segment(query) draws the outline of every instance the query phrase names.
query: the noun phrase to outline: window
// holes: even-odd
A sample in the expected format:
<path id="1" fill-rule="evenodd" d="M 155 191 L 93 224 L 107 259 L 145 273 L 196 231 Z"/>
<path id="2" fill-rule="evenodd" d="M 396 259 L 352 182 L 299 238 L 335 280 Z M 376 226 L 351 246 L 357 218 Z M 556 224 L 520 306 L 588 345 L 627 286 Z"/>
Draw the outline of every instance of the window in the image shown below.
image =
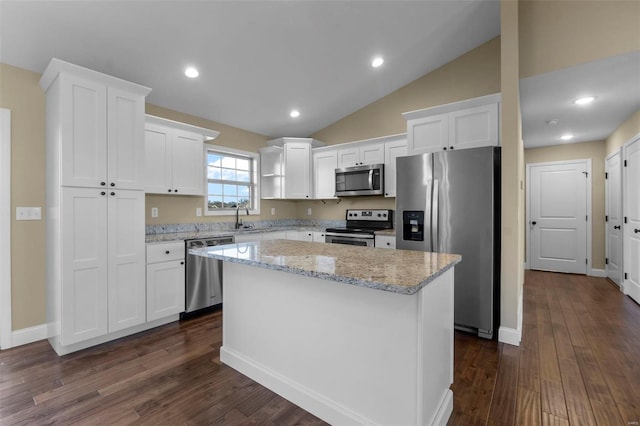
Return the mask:
<path id="1" fill-rule="evenodd" d="M 246 152 L 218 146 L 209 145 L 206 149 L 206 161 L 207 191 L 205 202 L 205 211 L 207 215 L 226 215 L 235 214 L 236 208 L 247 209 L 254 214 L 259 214 L 259 201 L 258 160 L 260 156 L 256 153 Z"/>

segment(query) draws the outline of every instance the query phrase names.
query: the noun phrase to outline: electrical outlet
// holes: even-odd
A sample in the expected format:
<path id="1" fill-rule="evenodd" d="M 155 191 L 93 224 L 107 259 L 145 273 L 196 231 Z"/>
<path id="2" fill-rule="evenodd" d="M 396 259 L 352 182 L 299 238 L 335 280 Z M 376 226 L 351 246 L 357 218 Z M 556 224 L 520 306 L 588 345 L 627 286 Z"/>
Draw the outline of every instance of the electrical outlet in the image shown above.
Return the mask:
<path id="1" fill-rule="evenodd" d="M 158 216 L 158 208 L 156 207 L 152 207 L 151 210 L 151 217 L 153 218 L 157 218 Z"/>
<path id="2" fill-rule="evenodd" d="M 312 208 L 308 208 L 307 211 L 307 215 L 310 216 L 312 215 Z"/>
<path id="3" fill-rule="evenodd" d="M 196 216 L 200 217 L 201 215 L 202 217 L 202 208 L 196 208 Z"/>
<path id="4" fill-rule="evenodd" d="M 41 207 L 16 207 L 16 220 L 41 220 Z"/>
<path id="5" fill-rule="evenodd" d="M 272 207 L 271 210 L 271 215 L 275 215 L 276 211 L 275 207 Z"/>

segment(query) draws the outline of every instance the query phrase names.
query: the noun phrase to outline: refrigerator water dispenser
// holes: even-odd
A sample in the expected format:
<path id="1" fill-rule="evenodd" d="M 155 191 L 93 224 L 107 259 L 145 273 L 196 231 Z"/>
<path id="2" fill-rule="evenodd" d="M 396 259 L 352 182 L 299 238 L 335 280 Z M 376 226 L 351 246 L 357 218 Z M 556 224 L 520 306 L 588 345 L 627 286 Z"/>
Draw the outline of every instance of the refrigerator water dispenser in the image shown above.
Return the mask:
<path id="1" fill-rule="evenodd" d="M 403 239 L 411 241 L 424 241 L 424 211 L 403 211 Z"/>

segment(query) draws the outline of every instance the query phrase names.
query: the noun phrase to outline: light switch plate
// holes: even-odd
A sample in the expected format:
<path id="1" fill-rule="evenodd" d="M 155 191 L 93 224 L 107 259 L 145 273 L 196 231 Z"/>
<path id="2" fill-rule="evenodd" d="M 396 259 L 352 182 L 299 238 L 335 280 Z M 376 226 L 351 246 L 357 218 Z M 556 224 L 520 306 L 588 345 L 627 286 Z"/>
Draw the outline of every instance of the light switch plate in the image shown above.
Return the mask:
<path id="1" fill-rule="evenodd" d="M 307 215 L 310 216 L 312 215 L 312 208 L 308 208 L 307 211 Z"/>
<path id="2" fill-rule="evenodd" d="M 271 215 L 275 215 L 276 209 L 275 211 L 275 207 L 272 207 L 271 210 Z"/>
<path id="3" fill-rule="evenodd" d="M 41 215 L 41 207 L 16 207 L 16 220 L 41 220 L 42 216 Z"/>
<path id="4" fill-rule="evenodd" d="M 200 217 L 201 215 L 202 217 L 202 208 L 196 208 L 196 216 Z"/>
<path id="5" fill-rule="evenodd" d="M 158 216 L 158 208 L 154 207 L 152 207 L 151 210 L 151 214 L 152 218 L 157 218 Z"/>

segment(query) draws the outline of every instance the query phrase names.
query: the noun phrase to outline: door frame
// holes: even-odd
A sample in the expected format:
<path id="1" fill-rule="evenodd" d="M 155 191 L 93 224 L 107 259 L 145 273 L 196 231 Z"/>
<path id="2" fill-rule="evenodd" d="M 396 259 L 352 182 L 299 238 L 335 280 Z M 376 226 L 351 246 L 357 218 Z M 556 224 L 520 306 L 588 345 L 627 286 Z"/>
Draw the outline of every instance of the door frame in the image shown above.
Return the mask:
<path id="1" fill-rule="evenodd" d="M 587 260 L 586 271 L 586 276 L 601 276 L 601 273 L 594 273 L 592 266 L 592 159 L 587 159 L 565 160 L 560 161 L 531 163 L 526 164 L 526 185 L 525 202 L 526 206 L 525 213 L 525 228 L 526 250 L 526 268 L 529 269 L 531 265 L 530 259 L 531 253 L 531 228 L 530 224 L 531 220 L 530 214 L 531 204 L 530 198 L 531 194 L 531 168 L 537 166 L 552 166 L 557 165 L 581 163 L 585 164 L 587 172 L 586 187 L 587 191 L 586 196 L 587 223 L 586 224 L 586 256 Z"/>
<path id="2" fill-rule="evenodd" d="M 12 326 L 11 297 L 11 111 L 0 107 L 0 235 L 3 235 L 0 239 L 0 349 L 7 349 L 11 347 Z"/>
<path id="3" fill-rule="evenodd" d="M 605 173 L 611 173 L 608 169 L 608 163 L 610 159 L 616 155 L 619 155 L 620 161 L 620 210 L 621 215 L 624 216 L 623 197 L 624 186 L 623 169 L 622 165 L 623 163 L 623 151 L 621 146 L 618 149 L 608 154 L 605 158 L 605 162 L 604 167 Z M 609 258 L 610 251 L 609 236 L 609 222 L 605 219 L 605 277 L 609 278 L 606 258 Z M 619 285 L 614 282 L 618 286 L 620 291 L 623 292 L 624 257 L 624 247 L 621 251 L 620 268 L 620 281 Z M 605 218 L 608 216 L 610 211 L 609 198 L 607 178 L 605 177 L 604 189 L 605 195 Z M 621 234 L 623 242 L 623 248 L 624 246 L 624 234 L 621 228 Z"/>

